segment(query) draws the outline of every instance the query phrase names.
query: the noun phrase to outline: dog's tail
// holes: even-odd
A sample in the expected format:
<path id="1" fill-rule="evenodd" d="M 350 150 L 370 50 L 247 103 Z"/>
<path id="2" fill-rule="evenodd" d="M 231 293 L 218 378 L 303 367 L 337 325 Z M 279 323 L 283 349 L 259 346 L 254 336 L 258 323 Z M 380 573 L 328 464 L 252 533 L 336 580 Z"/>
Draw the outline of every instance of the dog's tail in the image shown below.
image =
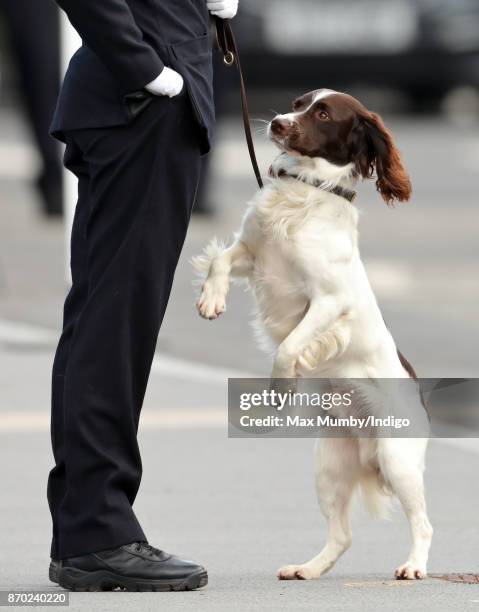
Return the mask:
<path id="1" fill-rule="evenodd" d="M 373 516 L 389 520 L 392 507 L 392 494 L 383 483 L 382 483 L 378 474 L 372 472 L 368 472 L 361 477 L 359 483 L 363 499 L 368 510 Z"/>

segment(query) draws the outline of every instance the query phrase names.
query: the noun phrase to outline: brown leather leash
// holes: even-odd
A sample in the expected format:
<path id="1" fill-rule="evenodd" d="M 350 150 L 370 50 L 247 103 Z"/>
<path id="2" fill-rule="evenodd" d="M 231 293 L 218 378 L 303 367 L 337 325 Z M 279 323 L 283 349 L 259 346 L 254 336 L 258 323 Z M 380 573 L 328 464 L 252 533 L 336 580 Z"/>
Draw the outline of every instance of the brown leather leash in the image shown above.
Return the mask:
<path id="1" fill-rule="evenodd" d="M 220 50 L 223 56 L 223 62 L 228 67 L 236 65 L 239 77 L 243 121 L 246 140 L 250 158 L 254 173 L 258 184 L 261 189 L 264 186 L 257 160 L 254 145 L 251 128 L 245 82 L 241 66 L 238 49 L 233 31 L 229 20 L 215 17 L 213 20 L 213 34 L 215 46 Z"/>

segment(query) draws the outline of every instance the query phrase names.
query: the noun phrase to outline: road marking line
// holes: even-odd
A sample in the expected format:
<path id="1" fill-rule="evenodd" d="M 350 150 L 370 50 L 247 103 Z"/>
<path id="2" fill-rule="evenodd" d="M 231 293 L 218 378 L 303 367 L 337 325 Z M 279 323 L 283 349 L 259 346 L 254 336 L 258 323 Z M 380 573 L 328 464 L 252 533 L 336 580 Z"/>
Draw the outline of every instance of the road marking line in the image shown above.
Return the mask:
<path id="1" fill-rule="evenodd" d="M 167 377 L 213 384 L 226 385 L 228 378 L 255 378 L 259 374 L 250 372 L 227 368 L 188 360 L 166 355 L 156 354 L 152 364 L 152 373 Z M 58 331 L 27 323 L 0 319 L 0 343 L 23 345 L 51 345 L 55 346 L 59 336 Z"/>
<path id="2" fill-rule="evenodd" d="M 25 344 L 29 345 L 36 344 L 41 344 L 41 345 L 54 343 L 58 340 L 59 334 L 53 330 L 28 323 L 7 320 L 0 318 L 0 342 L 8 344 Z"/>
<path id="3" fill-rule="evenodd" d="M 458 437 L 456 438 L 433 438 L 432 440 L 441 444 L 447 446 L 475 454 L 479 454 L 479 441 L 477 438 L 467 437 L 462 438 Z"/>
<path id="4" fill-rule="evenodd" d="M 160 411 L 151 411 L 147 409 L 142 412 L 140 420 L 140 430 L 162 430 L 212 428 L 227 427 L 227 410 L 219 408 L 209 408 L 198 407 L 194 408 L 164 409 Z M 0 415 L 0 433 L 44 432 L 50 429 L 50 413 L 30 412 L 5 412 Z"/>
<path id="5" fill-rule="evenodd" d="M 227 427 L 227 408 L 196 407 L 194 408 L 162 409 L 158 411 L 142 410 L 140 422 L 140 430 L 153 430 L 198 429 Z M 21 412 L 0 412 L 0 433 L 42 432 L 50 430 L 50 414 L 37 411 Z M 464 451 L 479 454 L 479 444 L 476 438 L 433 438 L 432 441 Z"/>
<path id="6" fill-rule="evenodd" d="M 259 374 L 238 370 L 225 368 L 208 364 L 196 362 L 170 356 L 157 354 L 154 358 L 152 366 L 152 372 L 170 377 L 209 383 L 226 385 L 228 378 L 257 378 Z"/>

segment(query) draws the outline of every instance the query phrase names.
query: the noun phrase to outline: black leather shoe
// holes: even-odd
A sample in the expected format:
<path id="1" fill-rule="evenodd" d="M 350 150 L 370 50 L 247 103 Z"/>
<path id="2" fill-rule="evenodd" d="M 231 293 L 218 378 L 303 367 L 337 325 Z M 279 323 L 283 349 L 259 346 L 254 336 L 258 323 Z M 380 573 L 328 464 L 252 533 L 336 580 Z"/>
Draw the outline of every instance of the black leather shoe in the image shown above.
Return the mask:
<path id="1" fill-rule="evenodd" d="M 104 591 L 118 588 L 129 591 L 180 591 L 197 589 L 206 585 L 208 580 L 206 569 L 192 561 L 184 560 L 160 550 L 144 542 L 136 542 L 116 548 L 88 554 L 63 560 L 58 575 L 58 583 L 64 588 L 74 591 Z"/>
<path id="2" fill-rule="evenodd" d="M 59 572 L 62 566 L 62 561 L 60 560 L 51 559 L 49 569 L 49 580 L 55 583 L 58 583 L 58 578 Z"/>

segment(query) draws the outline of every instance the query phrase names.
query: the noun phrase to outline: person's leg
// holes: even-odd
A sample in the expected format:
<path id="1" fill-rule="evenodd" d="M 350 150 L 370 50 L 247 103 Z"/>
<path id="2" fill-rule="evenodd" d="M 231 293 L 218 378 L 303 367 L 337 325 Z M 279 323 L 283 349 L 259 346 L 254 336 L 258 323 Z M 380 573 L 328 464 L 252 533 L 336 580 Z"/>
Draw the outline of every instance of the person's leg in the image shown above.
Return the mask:
<path id="1" fill-rule="evenodd" d="M 43 163 L 43 168 L 37 180 L 37 185 L 43 198 L 43 208 L 45 213 L 58 216 L 62 211 L 62 174 L 59 144 L 49 136 L 49 126 L 55 109 L 60 83 L 59 9 L 54 2 L 45 2 L 41 0 L 3 0 L 1 8 L 5 17 L 18 70 L 18 81 L 24 104 Z"/>
<path id="2" fill-rule="evenodd" d="M 198 182 L 200 163 L 200 144 L 198 131 L 186 93 L 175 98 L 158 98 L 130 125 L 117 128 L 80 130 L 71 134 L 89 169 L 88 216 L 86 227 L 88 297 L 76 321 L 70 342 L 68 361 L 64 379 L 64 420 L 63 443 L 67 481 L 66 491 L 57 512 L 59 559 L 71 557 L 146 539 L 132 509 L 141 478 L 141 461 L 136 437 L 140 413 L 159 329 L 166 307 L 175 270 L 185 236 Z"/>
<path id="3" fill-rule="evenodd" d="M 64 422 L 63 415 L 63 402 L 64 378 L 73 330 L 77 319 L 86 301 L 88 293 L 87 271 L 86 267 L 87 257 L 87 246 L 85 236 L 86 224 L 88 217 L 88 197 L 89 181 L 88 168 L 83 160 L 81 152 L 72 142 L 68 140 L 65 152 L 64 161 L 65 167 L 76 175 L 78 179 L 78 196 L 71 236 L 71 260 L 72 286 L 65 301 L 63 319 L 63 330 L 57 348 L 53 365 L 52 378 L 52 398 L 51 427 L 52 445 L 55 462 L 55 466 L 49 474 L 47 494 L 53 523 L 53 535 L 50 555 L 54 559 L 58 558 L 58 538 L 57 511 L 66 488 L 63 435 Z"/>

